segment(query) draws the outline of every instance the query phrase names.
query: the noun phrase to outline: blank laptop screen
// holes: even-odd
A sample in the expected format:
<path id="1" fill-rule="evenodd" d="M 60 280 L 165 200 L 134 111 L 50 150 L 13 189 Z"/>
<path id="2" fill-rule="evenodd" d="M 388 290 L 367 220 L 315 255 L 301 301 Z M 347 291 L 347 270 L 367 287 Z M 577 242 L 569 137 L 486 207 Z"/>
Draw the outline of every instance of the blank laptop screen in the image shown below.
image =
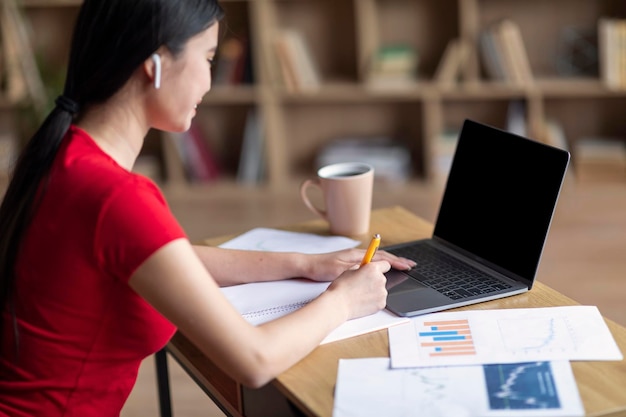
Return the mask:
<path id="1" fill-rule="evenodd" d="M 536 273 L 544 244 L 569 159 L 569 153 L 525 138 L 468 120 L 464 124 L 459 140 L 435 227 L 434 236 L 469 252 L 516 275 L 523 280 L 532 282 Z"/>

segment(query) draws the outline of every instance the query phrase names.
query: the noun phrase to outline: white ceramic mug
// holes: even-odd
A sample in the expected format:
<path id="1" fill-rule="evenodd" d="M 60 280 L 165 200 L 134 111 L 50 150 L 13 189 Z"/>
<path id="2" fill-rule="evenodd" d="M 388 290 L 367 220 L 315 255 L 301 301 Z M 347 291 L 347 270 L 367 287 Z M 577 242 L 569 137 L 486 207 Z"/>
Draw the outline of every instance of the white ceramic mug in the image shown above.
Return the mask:
<path id="1" fill-rule="evenodd" d="M 320 168 L 317 173 L 317 178 L 304 180 L 300 188 L 301 199 L 311 211 L 327 221 L 332 234 L 351 236 L 363 235 L 369 232 L 374 178 L 374 170 L 372 166 L 364 163 L 356 162 L 344 162 L 330 165 Z M 320 188 L 325 206 L 324 209 L 316 207 L 310 200 L 307 194 L 310 187 Z"/>

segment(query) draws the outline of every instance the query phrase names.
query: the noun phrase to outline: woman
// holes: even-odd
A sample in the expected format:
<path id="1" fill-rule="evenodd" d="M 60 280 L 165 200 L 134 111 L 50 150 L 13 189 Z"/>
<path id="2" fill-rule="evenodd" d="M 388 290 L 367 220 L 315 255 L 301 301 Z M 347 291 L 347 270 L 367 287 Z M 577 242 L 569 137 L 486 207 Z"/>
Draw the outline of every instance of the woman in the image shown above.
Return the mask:
<path id="1" fill-rule="evenodd" d="M 164 346 L 178 327 L 232 377 L 251 387 L 260 387 L 312 351 L 327 334 L 346 320 L 373 313 L 384 307 L 386 296 L 384 273 L 392 266 L 401 269 L 411 268 L 410 262 L 381 251 L 370 264 L 356 269 L 364 251 L 351 250 L 319 255 L 250 252 L 192 246 L 167 206 L 162 194 L 151 181 L 130 172 L 150 128 L 179 132 L 188 129 L 198 104 L 210 87 L 210 69 L 217 47 L 218 23 L 223 13 L 215 0 L 85 0 L 75 28 L 65 88 L 47 119 L 23 150 L 0 210 L 0 415 L 97 416 L 118 415 L 133 386 L 141 360 Z M 297 276 L 333 281 L 327 291 L 299 311 L 257 327 L 249 325 L 225 299 L 218 288 L 251 280 L 276 280 Z"/>

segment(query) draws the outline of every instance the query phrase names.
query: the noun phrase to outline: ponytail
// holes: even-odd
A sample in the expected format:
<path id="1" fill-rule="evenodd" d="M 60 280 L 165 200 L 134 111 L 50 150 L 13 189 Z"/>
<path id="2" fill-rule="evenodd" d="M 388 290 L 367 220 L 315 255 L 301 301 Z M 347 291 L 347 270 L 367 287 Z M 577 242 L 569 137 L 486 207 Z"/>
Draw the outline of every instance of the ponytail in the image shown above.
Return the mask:
<path id="1" fill-rule="evenodd" d="M 14 318 L 13 292 L 15 280 L 15 266 L 20 250 L 22 239 L 45 189 L 47 177 L 61 142 L 69 128 L 74 114 L 78 113 L 78 106 L 72 99 L 62 96 L 55 100 L 57 104 L 25 147 L 17 161 L 11 179 L 0 208 L 0 312 L 4 311 L 9 303 Z M 2 335 L 2 325 L 4 321 L 0 320 L 0 335 Z"/>

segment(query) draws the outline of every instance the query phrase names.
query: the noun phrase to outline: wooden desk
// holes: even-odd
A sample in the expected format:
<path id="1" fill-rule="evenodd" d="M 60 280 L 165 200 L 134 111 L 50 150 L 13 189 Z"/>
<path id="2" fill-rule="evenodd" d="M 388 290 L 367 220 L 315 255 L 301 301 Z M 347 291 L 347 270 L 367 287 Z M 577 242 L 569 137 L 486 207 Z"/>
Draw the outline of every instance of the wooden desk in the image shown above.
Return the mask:
<path id="1" fill-rule="evenodd" d="M 344 358 L 389 357 L 387 331 L 384 330 L 320 346 L 304 359 L 271 382 L 283 396 L 294 404 L 307 416 L 332 416 L 333 392 L 336 380 L 338 360 Z M 587 415 L 600 416 L 626 416 L 626 359 L 619 362 L 573 362 L 572 367 Z M 243 415 L 244 390 L 206 358 L 182 334 L 176 334 L 167 349 L 197 382 L 226 412 L 235 416 Z M 432 234 L 432 225 L 400 207 L 373 211 L 370 230 L 382 233 L 386 245 L 428 237 Z M 575 301 L 540 283 L 536 283 L 532 290 L 524 294 L 461 308 L 457 310 L 484 309 L 521 308 L 576 305 Z M 322 221 L 313 221 L 289 227 L 289 230 L 312 233 L 328 234 L 327 225 Z M 611 321 L 606 321 L 622 352 L 626 354 L 626 329 Z M 207 240 L 207 244 L 216 245 L 232 237 Z"/>

